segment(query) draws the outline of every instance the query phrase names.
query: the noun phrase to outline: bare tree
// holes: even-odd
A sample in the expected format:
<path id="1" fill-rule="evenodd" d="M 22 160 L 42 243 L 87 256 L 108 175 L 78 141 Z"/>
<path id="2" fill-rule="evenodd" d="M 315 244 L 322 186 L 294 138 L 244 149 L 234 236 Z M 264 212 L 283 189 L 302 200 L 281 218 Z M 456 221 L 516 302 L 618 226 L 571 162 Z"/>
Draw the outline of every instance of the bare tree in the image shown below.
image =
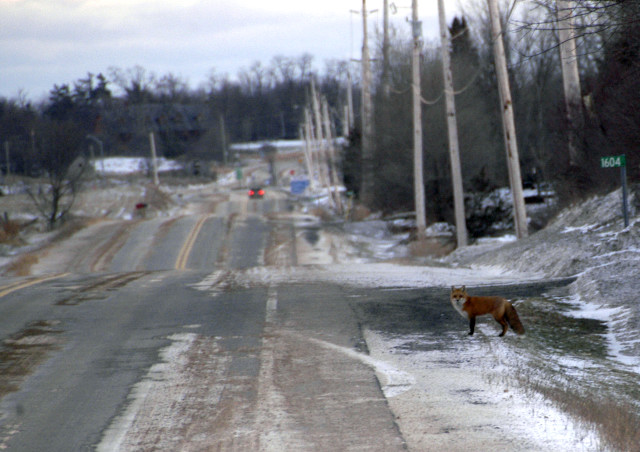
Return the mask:
<path id="1" fill-rule="evenodd" d="M 45 220 L 49 229 L 54 229 L 68 214 L 74 204 L 81 180 L 86 170 L 86 162 L 81 156 L 81 145 L 84 139 L 82 132 L 71 121 L 46 121 L 37 135 L 37 144 L 41 164 L 46 176 L 44 181 L 28 188 L 28 193 L 39 213 Z"/>
<path id="2" fill-rule="evenodd" d="M 154 86 L 156 82 L 156 77 L 153 72 L 149 72 L 141 66 L 137 65 L 131 68 L 123 69 L 116 67 L 111 67 L 107 70 L 112 81 L 126 93 L 127 100 L 135 104 L 140 104 L 149 101 L 152 96 Z"/>
<path id="3" fill-rule="evenodd" d="M 272 58 L 271 67 L 272 75 L 277 82 L 288 83 L 292 82 L 295 78 L 296 63 L 293 59 L 280 55 L 279 55 Z"/>
<path id="4" fill-rule="evenodd" d="M 161 77 L 155 84 L 156 91 L 163 100 L 174 103 L 181 103 L 187 101 L 189 97 L 189 84 L 185 79 L 172 73 L 167 73 Z"/>
<path id="5" fill-rule="evenodd" d="M 305 53 L 296 59 L 296 63 L 299 73 L 299 79 L 301 82 L 305 82 L 309 81 L 309 77 L 313 74 L 313 57 L 310 53 Z"/>

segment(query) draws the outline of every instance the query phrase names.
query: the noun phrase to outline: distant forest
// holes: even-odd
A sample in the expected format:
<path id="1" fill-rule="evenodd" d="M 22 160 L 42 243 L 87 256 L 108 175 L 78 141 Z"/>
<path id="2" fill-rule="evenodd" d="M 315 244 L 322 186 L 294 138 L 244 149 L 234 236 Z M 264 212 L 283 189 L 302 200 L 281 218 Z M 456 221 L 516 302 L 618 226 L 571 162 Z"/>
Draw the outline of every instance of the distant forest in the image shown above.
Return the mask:
<path id="1" fill-rule="evenodd" d="M 206 84 L 196 89 L 174 74 L 156 75 L 141 67 L 111 69 L 104 74 L 88 74 L 73 83 L 53 86 L 48 101 L 38 106 L 21 97 L 0 100 L 0 138 L 6 152 L 0 153 L 2 171 L 35 176 L 47 166 L 41 161 L 58 125 L 65 124 L 65 133 L 78 135 L 70 152 L 83 153 L 99 139 L 105 155 L 149 155 L 148 132 L 155 132 L 160 154 L 170 158 L 224 161 L 228 156 L 222 151 L 234 142 L 299 138 L 312 78 L 330 106 L 335 133 L 351 137 L 343 152 L 342 170 L 346 186 L 357 193 L 361 176 L 359 102 L 359 69 L 353 62 L 327 61 L 321 71 L 316 68 L 312 55 L 294 57 L 276 56 L 267 63 L 256 62 L 233 77 L 212 71 Z M 506 18 L 510 5 L 501 2 L 507 31 L 505 35 L 522 173 L 526 183 L 550 182 L 567 201 L 616 184 L 618 174 L 599 169 L 599 156 L 626 154 L 630 181 L 640 180 L 640 3 L 621 0 L 576 1 L 577 36 L 584 117 L 577 165 L 569 165 L 567 154 L 567 129 L 554 0 L 533 2 Z M 479 0 L 449 24 L 456 108 L 465 191 L 481 192 L 508 185 L 496 79 L 485 1 Z M 373 173 L 375 184 L 371 208 L 387 211 L 413 210 L 412 165 L 411 42 L 409 26 L 391 29 L 390 51 L 385 59 L 380 29 L 372 37 L 373 54 L 375 143 Z M 421 61 L 425 187 L 430 219 L 451 220 L 452 199 L 439 41 L 425 41 Z M 352 87 L 356 116 L 355 126 L 351 131 L 342 123 L 349 83 Z"/>

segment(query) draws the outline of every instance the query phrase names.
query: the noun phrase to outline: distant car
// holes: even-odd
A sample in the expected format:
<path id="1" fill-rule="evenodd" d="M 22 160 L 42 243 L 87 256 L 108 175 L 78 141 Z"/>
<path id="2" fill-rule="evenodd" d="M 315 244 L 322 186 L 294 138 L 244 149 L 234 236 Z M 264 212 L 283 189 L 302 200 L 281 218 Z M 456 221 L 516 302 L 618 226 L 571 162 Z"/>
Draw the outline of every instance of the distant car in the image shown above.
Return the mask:
<path id="1" fill-rule="evenodd" d="M 263 188 L 259 187 L 254 187 L 250 189 L 249 190 L 248 194 L 250 199 L 262 199 L 264 196 L 265 192 Z"/>

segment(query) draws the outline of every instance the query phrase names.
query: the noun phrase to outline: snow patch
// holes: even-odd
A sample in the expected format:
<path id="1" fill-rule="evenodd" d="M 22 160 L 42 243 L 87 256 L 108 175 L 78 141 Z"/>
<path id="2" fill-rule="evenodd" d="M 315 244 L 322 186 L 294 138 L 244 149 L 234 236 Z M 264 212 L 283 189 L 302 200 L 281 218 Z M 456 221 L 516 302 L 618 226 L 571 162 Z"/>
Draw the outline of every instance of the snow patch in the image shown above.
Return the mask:
<path id="1" fill-rule="evenodd" d="M 415 378 L 410 374 L 401 370 L 390 363 L 386 361 L 372 358 L 371 356 L 361 353 L 349 348 L 340 346 L 324 341 L 312 338 L 307 339 L 325 348 L 331 349 L 355 359 L 373 368 L 382 382 L 382 389 L 386 397 L 390 398 L 398 396 L 411 389 L 416 383 Z"/>
<path id="2" fill-rule="evenodd" d="M 291 267 L 257 267 L 229 272 L 217 270 L 193 286 L 198 289 L 218 293 L 222 283 L 250 287 L 258 285 L 325 282 L 357 287 L 401 288 L 448 287 L 452 285 L 470 285 L 505 284 L 538 280 L 542 275 L 532 273 L 526 274 L 508 271 L 499 266 L 474 266 L 470 268 L 430 267 L 421 266 L 401 265 L 389 263 L 361 263 L 357 264 L 310 265 Z"/>
<path id="3" fill-rule="evenodd" d="M 170 391 L 166 391 L 173 386 L 175 392 L 178 381 L 175 380 L 180 376 L 180 369 L 186 366 L 186 362 L 188 358 L 186 353 L 198 335 L 190 333 L 183 334 L 174 334 L 168 338 L 173 341 L 171 345 L 161 350 L 161 362 L 153 365 L 144 379 L 135 385 L 129 397 L 130 403 L 126 410 L 116 419 L 112 423 L 106 431 L 100 443 L 95 450 L 99 452 L 116 452 L 122 450 L 127 436 L 131 432 L 135 422 L 147 404 L 156 402 L 161 403 L 170 403 L 171 398 L 165 397 Z M 165 419 L 173 426 L 176 421 L 172 419 Z M 163 428 L 160 424 L 157 428 Z"/>
<path id="4" fill-rule="evenodd" d="M 107 157 L 107 158 L 91 160 L 91 163 L 95 171 L 100 174 L 115 175 L 122 175 L 133 174 L 143 172 L 150 166 L 150 159 L 139 157 Z M 157 159 L 158 171 L 163 172 L 183 169 L 182 164 L 175 161 L 161 157 Z"/>
<path id="5" fill-rule="evenodd" d="M 565 300 L 575 307 L 575 310 L 570 311 L 566 314 L 575 318 L 585 318 L 597 320 L 604 322 L 607 326 L 607 332 L 605 335 L 607 341 L 609 354 L 613 359 L 626 366 L 631 367 L 633 371 L 640 374 L 640 357 L 627 355 L 624 352 L 634 345 L 640 343 L 640 339 L 622 340 L 620 332 L 624 332 L 625 320 L 630 317 L 631 313 L 630 309 L 620 306 L 616 307 L 612 307 L 586 301 L 576 295 Z"/>

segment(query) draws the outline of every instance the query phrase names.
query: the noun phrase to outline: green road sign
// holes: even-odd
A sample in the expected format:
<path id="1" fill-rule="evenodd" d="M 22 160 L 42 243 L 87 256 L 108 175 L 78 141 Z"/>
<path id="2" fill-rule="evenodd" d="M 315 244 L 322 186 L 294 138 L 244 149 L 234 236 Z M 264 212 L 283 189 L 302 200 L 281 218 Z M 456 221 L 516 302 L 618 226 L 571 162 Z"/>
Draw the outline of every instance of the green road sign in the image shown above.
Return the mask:
<path id="1" fill-rule="evenodd" d="M 611 168 L 626 167 L 626 155 L 620 155 L 618 156 L 611 156 L 601 157 L 600 162 L 601 160 L 601 168 Z"/>
<path id="2" fill-rule="evenodd" d="M 624 155 L 601 157 L 601 168 L 620 168 L 621 175 L 622 195 L 622 210 L 625 227 L 629 227 L 629 221 L 627 185 L 626 166 L 626 156 Z"/>

